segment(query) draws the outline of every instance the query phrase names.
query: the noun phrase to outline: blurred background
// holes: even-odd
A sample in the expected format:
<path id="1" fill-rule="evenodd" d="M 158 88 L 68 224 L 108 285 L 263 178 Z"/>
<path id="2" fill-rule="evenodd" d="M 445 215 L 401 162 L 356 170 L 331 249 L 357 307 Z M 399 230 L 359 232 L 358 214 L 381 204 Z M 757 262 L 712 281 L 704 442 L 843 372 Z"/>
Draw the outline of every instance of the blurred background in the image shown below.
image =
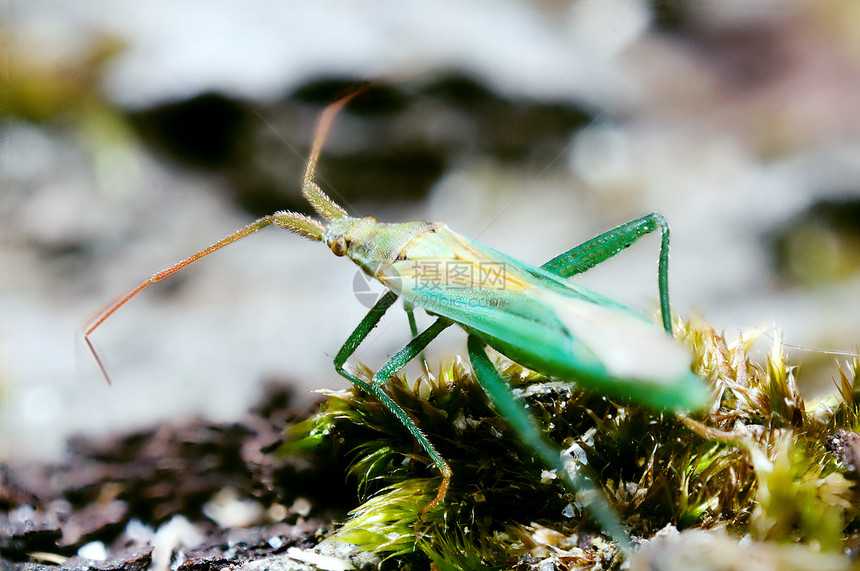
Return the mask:
<path id="1" fill-rule="evenodd" d="M 385 221 L 444 220 L 457 232 L 536 265 L 613 226 L 658 210 L 672 227 L 671 301 L 683 317 L 699 316 L 721 332 L 769 337 L 782 332 L 810 395 L 829 392 L 836 358 L 808 348 L 854 352 L 860 335 L 860 5 L 840 0 L 792 1 L 647 2 L 642 0 L 343 2 L 200 1 L 150 2 L 3 0 L 0 149 L 0 372 L 2 459 L 13 462 L 57 457 L 70 434 L 102 435 L 201 414 L 215 420 L 239 419 L 271 383 L 294 383 L 297 400 L 309 402 L 315 389 L 344 387 L 330 361 L 365 312 L 368 287 L 349 262 L 333 257 L 327 248 L 274 228 L 260 232 L 149 288 L 109 319 L 93 336 L 113 384 L 108 387 L 81 339 L 88 320 L 113 299 L 150 276 L 264 214 L 281 209 L 305 209 L 299 183 L 316 121 L 324 106 L 364 79 L 375 86 L 338 117 L 321 157 L 319 184 L 352 213 Z M 655 312 L 658 238 L 651 236 L 577 280 L 647 313 Z M 355 356 L 372 368 L 407 342 L 408 325 L 400 312 L 391 312 Z M 454 358 L 466 337 L 450 330 L 430 350 L 431 363 Z"/>

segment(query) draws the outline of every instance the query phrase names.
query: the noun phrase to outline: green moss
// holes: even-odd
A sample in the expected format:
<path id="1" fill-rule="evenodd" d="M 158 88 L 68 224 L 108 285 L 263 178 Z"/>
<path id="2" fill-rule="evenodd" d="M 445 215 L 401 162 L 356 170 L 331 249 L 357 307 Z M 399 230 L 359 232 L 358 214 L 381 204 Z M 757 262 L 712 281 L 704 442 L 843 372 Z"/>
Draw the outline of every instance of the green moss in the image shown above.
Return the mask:
<path id="1" fill-rule="evenodd" d="M 749 360 L 750 339 L 727 340 L 706 326 L 678 322 L 675 333 L 694 349 L 694 369 L 714 388 L 711 407 L 696 417 L 655 412 L 631 403 L 619 403 L 499 359 L 497 366 L 553 440 L 567 449 L 569 460 L 588 472 L 616 510 L 633 538 L 641 543 L 667 527 L 727 530 L 738 538 L 748 534 L 757 541 L 804 544 L 813 551 L 841 552 L 846 536 L 855 533 L 857 512 L 850 482 L 824 443 L 840 429 L 855 430 L 858 425 L 858 360 L 839 369 L 838 392 L 831 400 L 807 406 L 795 384 L 795 368 L 788 363 L 779 340 L 761 364 Z M 289 429 L 283 454 L 316 454 L 336 448 L 348 461 L 348 472 L 362 503 L 326 541 L 354 544 L 356 550 L 373 552 L 394 567 L 453 569 L 534 568 L 544 559 L 553 557 L 558 569 L 582 566 L 615 567 L 621 562 L 617 551 L 583 511 L 588 499 L 570 493 L 523 448 L 492 408 L 465 365 L 458 360 L 438 373 L 412 382 L 393 377 L 386 390 L 408 412 L 452 466 L 454 477 L 444 502 L 423 514 L 422 510 L 435 495 L 440 479 L 432 463 L 394 416 L 372 397 L 356 389 L 327 393 L 329 398 L 318 415 Z M 358 372 L 369 379 L 369 370 Z"/>

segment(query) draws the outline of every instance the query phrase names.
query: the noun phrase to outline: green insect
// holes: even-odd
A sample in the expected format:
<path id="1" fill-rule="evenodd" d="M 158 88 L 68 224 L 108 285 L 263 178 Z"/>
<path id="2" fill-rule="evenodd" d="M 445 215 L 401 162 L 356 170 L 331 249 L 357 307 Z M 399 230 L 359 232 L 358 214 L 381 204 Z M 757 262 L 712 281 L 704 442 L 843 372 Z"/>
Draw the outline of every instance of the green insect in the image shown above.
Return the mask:
<path id="1" fill-rule="evenodd" d="M 170 275 L 198 259 L 272 224 L 313 240 L 324 242 L 336 256 L 346 256 L 388 289 L 349 336 L 334 358 L 335 371 L 378 399 L 400 420 L 430 457 L 442 476 L 436 497 L 423 510 L 428 511 L 444 500 L 453 470 L 424 433 L 382 388 L 388 379 L 420 354 L 439 333 L 455 323 L 468 333 L 467 347 L 475 376 L 498 411 L 530 449 L 574 491 L 587 494 L 592 514 L 625 552 L 630 549 L 629 539 L 608 503 L 587 478 L 565 468 L 559 447 L 549 442 L 529 412 L 519 403 L 484 351 L 487 345 L 519 364 L 545 374 L 572 380 L 604 393 L 634 400 L 659 409 L 699 409 L 709 397 L 703 381 L 690 371 L 691 354 L 672 338 L 668 293 L 668 262 L 669 228 L 662 216 L 655 213 L 619 226 L 564 253 L 539 267 L 523 263 L 453 232 L 445 224 L 428 222 L 380 223 L 370 217 L 354 218 L 326 195 L 314 181 L 321 148 L 335 114 L 356 94 L 352 94 L 329 106 L 321 117 L 303 180 L 303 194 L 324 222 L 293 212 L 282 211 L 264 217 L 152 277 L 101 312 L 85 331 L 84 338 L 103 373 L 104 368 L 95 351 L 89 336 L 110 315 L 146 287 Z M 658 267 L 658 281 L 663 331 L 633 310 L 566 280 L 619 253 L 644 235 L 661 231 L 662 241 Z M 368 383 L 345 369 L 348 360 L 396 300 L 401 297 L 414 338 L 379 369 Z M 418 334 L 413 311 L 419 307 L 437 320 Z"/>

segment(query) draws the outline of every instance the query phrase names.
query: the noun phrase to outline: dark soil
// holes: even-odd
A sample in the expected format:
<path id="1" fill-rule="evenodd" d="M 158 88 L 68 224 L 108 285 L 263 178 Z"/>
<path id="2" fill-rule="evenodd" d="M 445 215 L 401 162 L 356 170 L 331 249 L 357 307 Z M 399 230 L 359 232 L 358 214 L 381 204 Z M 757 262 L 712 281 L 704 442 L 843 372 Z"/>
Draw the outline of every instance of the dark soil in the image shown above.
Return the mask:
<path id="1" fill-rule="evenodd" d="M 239 423 L 219 424 L 196 420 L 98 440 L 79 438 L 70 440 L 68 456 L 58 464 L 0 468 L 0 569 L 134 571 L 151 568 L 154 555 L 165 566 L 184 571 L 206 571 L 232 567 L 285 552 L 289 547 L 314 547 L 329 528 L 334 517 L 342 521 L 352 499 L 344 486 L 344 472 L 321 466 L 300 465 L 274 454 L 286 426 L 309 413 L 291 408 L 289 394 L 281 387 L 269 389 L 263 404 L 254 409 Z M 227 511 L 250 505 L 256 510 L 239 525 L 219 524 L 204 513 L 213 502 Z M 88 559 L 77 554 L 86 544 L 104 549 L 105 558 Z M 171 531 L 181 538 L 190 529 L 195 538 L 193 548 L 186 539 L 164 539 Z"/>

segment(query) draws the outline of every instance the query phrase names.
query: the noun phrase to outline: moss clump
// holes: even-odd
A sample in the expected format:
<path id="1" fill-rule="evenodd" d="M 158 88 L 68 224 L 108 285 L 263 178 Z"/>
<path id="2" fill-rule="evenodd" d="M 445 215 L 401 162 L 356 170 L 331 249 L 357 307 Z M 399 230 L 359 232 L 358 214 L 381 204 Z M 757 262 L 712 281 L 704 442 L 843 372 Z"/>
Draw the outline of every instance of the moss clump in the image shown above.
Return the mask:
<path id="1" fill-rule="evenodd" d="M 586 470 L 608 499 L 635 541 L 642 543 L 669 529 L 715 530 L 772 544 L 797 543 L 815 551 L 840 553 L 848 536 L 856 532 L 857 511 L 851 484 L 824 442 L 838 432 L 858 429 L 859 360 L 839 368 L 839 392 L 828 401 L 807 406 L 795 384 L 795 368 L 787 363 L 782 344 L 776 340 L 764 363 L 752 363 L 748 357 L 751 341 L 742 337 L 729 342 L 708 327 L 678 322 L 675 334 L 694 349 L 693 369 L 710 383 L 714 393 L 708 410 L 695 416 L 655 412 L 633 403 L 617 402 L 500 359 L 496 365 L 524 403 L 579 469 Z M 588 499 L 571 493 L 525 449 L 494 411 L 467 367 L 459 360 L 413 382 L 393 377 L 385 388 L 425 432 L 451 466 L 455 475 L 444 503 L 422 514 L 441 482 L 432 462 L 399 422 L 374 398 L 356 389 L 325 393 L 329 396 L 320 413 L 288 429 L 283 454 L 342 455 L 362 503 L 326 542 L 354 544 L 356 551 L 372 552 L 392 568 L 483 569 L 545 569 L 549 559 L 558 569 L 619 566 L 621 556 L 582 509 Z M 370 371 L 363 369 L 358 374 L 370 379 Z"/>

